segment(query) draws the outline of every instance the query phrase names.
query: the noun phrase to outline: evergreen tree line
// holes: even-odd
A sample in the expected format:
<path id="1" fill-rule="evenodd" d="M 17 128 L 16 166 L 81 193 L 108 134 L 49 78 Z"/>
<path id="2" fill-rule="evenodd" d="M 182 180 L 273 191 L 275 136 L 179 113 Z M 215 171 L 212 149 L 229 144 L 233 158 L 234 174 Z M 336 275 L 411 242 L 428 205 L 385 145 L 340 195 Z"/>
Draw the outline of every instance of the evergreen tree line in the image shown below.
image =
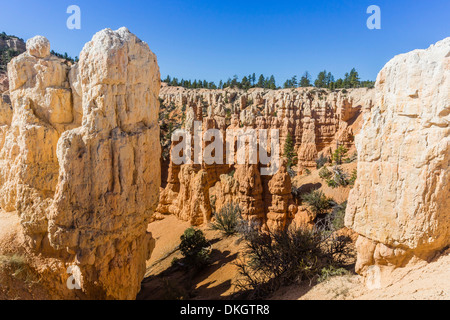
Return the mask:
<path id="1" fill-rule="evenodd" d="M 224 82 L 221 79 L 218 86 L 213 82 L 209 82 L 206 80 L 189 80 L 173 78 L 168 75 L 166 79 L 161 80 L 171 86 L 180 86 L 185 88 L 200 89 L 216 89 L 233 88 L 246 89 L 255 88 L 278 89 L 282 88 L 276 84 L 275 76 L 266 77 L 262 74 L 257 78 L 255 73 L 248 76 L 244 76 L 240 81 L 237 75 Z M 283 88 L 312 87 L 334 89 L 348 88 L 373 87 L 374 85 L 374 81 L 361 81 L 358 73 L 354 67 L 350 72 L 345 74 L 344 78 L 335 79 L 333 75 L 325 70 L 319 73 L 316 80 L 313 82 L 310 74 L 306 72 L 298 79 L 296 75 L 285 81 Z"/>
<path id="2" fill-rule="evenodd" d="M 14 38 L 18 39 L 22 41 L 25 41 L 21 38 L 17 37 L 13 35 L 10 35 L 6 34 L 4 31 L 0 33 L 0 39 L 4 40 L 8 40 L 12 38 Z"/>

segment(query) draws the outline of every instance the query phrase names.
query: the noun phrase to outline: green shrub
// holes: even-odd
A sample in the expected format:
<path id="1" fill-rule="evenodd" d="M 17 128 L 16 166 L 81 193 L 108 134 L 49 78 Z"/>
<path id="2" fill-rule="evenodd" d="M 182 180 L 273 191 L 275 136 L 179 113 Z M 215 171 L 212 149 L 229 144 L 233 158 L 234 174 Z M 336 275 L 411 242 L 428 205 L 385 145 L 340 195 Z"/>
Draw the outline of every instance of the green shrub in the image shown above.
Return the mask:
<path id="1" fill-rule="evenodd" d="M 349 182 L 347 175 L 342 169 L 341 167 L 337 166 L 333 168 L 333 179 L 337 186 L 346 186 L 350 183 Z"/>
<path id="2" fill-rule="evenodd" d="M 335 188 L 340 187 L 344 187 L 348 186 L 351 182 L 348 178 L 347 174 L 345 173 L 341 167 L 337 166 L 333 167 L 332 171 L 330 171 L 325 167 L 320 170 L 319 174 L 320 178 L 324 179 L 329 187 Z"/>
<path id="3" fill-rule="evenodd" d="M 339 230 L 345 227 L 344 221 L 345 219 L 345 213 L 347 205 L 347 201 L 340 204 L 334 203 L 331 212 L 327 214 L 324 218 L 320 219 L 316 222 L 317 227 L 321 228 L 322 231 L 331 233 Z"/>
<path id="4" fill-rule="evenodd" d="M 356 152 L 354 153 L 349 157 L 345 159 L 344 160 L 345 163 L 351 163 L 357 160 L 357 156 L 358 156 Z"/>
<path id="5" fill-rule="evenodd" d="M 245 246 L 242 260 L 236 263 L 240 276 L 236 284 L 237 288 L 246 291 L 248 298 L 258 299 L 265 298 L 282 286 L 300 282 L 305 279 L 312 281 L 322 276 L 324 270 L 338 269 L 343 266 L 343 262 L 349 255 L 347 248 L 349 239 L 341 237 L 332 237 L 316 229 L 308 230 L 291 226 L 287 229 L 273 233 L 261 233 L 254 230 L 248 229 L 248 233 L 243 235 Z"/>
<path id="6" fill-rule="evenodd" d="M 349 185 L 353 186 L 357 178 L 357 171 L 358 170 L 354 169 L 351 176 L 349 181 Z"/>
<path id="7" fill-rule="evenodd" d="M 219 212 L 214 215 L 215 219 L 214 223 L 211 224 L 211 229 L 220 231 L 227 236 L 233 235 L 237 233 L 237 229 L 242 220 L 241 215 L 241 210 L 238 204 L 230 203 L 224 206 Z"/>
<path id="8" fill-rule="evenodd" d="M 31 268 L 27 260 L 24 256 L 17 254 L 12 255 L 0 255 L 0 269 L 4 269 L 9 271 L 13 277 L 17 278 L 26 282 L 27 283 L 32 283 L 36 281 L 36 277 Z"/>
<path id="9" fill-rule="evenodd" d="M 318 283 L 327 281 L 332 277 L 337 276 L 341 276 L 349 274 L 349 272 L 347 269 L 340 267 L 329 266 L 324 268 L 320 271 L 320 274 L 318 278 Z"/>
<path id="10" fill-rule="evenodd" d="M 200 268 L 207 265 L 209 263 L 210 253 L 210 245 L 206 239 L 204 233 L 200 230 L 199 230 L 192 227 L 187 229 L 181 237 L 180 250 L 184 258 L 187 265 L 188 266 L 196 268 Z"/>
<path id="11" fill-rule="evenodd" d="M 325 156 L 322 153 L 319 158 L 316 160 L 317 168 L 318 169 L 322 168 L 325 164 L 329 162 L 329 158 Z"/>
<path id="12" fill-rule="evenodd" d="M 322 191 L 318 190 L 313 190 L 313 191 L 307 194 L 302 195 L 301 200 L 307 204 L 312 212 L 317 215 L 321 215 L 325 214 L 331 209 L 332 205 L 332 200 L 325 196 L 325 195 Z"/>
<path id="13" fill-rule="evenodd" d="M 287 172 L 292 180 L 294 178 L 296 177 L 296 173 L 294 169 L 291 168 L 293 167 L 289 167 L 287 168 Z"/>
<path id="14" fill-rule="evenodd" d="M 332 177 L 332 173 L 326 168 L 328 167 L 323 167 L 319 172 L 319 177 L 322 179 L 327 180 L 331 178 Z"/>

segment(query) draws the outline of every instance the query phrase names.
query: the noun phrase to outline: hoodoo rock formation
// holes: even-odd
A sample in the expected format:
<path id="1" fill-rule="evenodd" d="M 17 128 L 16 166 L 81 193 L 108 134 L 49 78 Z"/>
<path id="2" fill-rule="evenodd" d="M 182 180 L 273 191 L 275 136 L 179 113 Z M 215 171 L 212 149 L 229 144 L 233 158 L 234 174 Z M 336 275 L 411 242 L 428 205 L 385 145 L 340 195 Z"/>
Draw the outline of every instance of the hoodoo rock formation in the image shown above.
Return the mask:
<path id="1" fill-rule="evenodd" d="M 346 216 L 346 225 L 360 234 L 357 244 L 358 255 L 357 272 L 365 274 L 381 269 L 385 266 L 402 266 L 414 257 L 429 259 L 436 252 L 450 245 L 450 96 L 450 38 L 446 38 L 425 50 L 417 50 L 397 56 L 387 63 L 378 76 L 376 83 L 376 98 L 373 108 L 367 115 L 362 129 L 356 140 L 358 152 L 358 178 L 349 198 Z"/>
<path id="2" fill-rule="evenodd" d="M 225 138 L 227 129 L 278 129 L 280 138 L 280 153 L 282 155 L 287 138 L 291 136 L 298 159 L 298 170 L 302 172 L 309 168 L 316 168 L 316 161 L 320 154 L 329 156 L 337 145 L 343 145 L 350 149 L 354 147 L 353 136 L 360 131 L 361 114 L 371 109 L 373 90 L 364 88 L 333 92 L 312 88 L 286 89 L 282 90 L 252 89 L 247 91 L 236 89 L 214 90 L 198 89 L 194 90 L 175 87 L 163 86 L 160 95 L 160 99 L 165 107 L 174 110 L 182 110 L 183 127 L 192 132 L 194 121 L 201 121 L 203 130 L 214 128 L 220 130 Z M 286 163 L 281 164 L 280 172 L 273 176 L 260 175 L 260 164 L 241 164 L 231 165 L 225 164 L 201 165 L 176 165 L 171 161 L 168 170 L 167 186 L 162 192 L 160 201 L 157 211 L 162 214 L 173 214 L 195 225 L 200 225 L 209 221 L 212 211 L 221 209 L 226 203 L 235 202 L 240 204 L 245 219 L 254 221 L 270 229 L 284 228 L 294 219 L 297 209 L 292 200 L 291 191 L 291 179 L 286 170 Z M 209 202 L 202 199 L 211 199 L 212 209 Z M 189 197 L 187 192 L 197 194 Z"/>
<path id="3" fill-rule="evenodd" d="M 53 263 L 43 283 L 52 298 L 65 297 L 112 299 L 133 299 L 138 292 L 145 272 L 145 261 L 149 258 L 155 242 L 146 229 L 157 203 L 160 184 L 160 151 L 158 118 L 159 106 L 160 74 L 156 58 L 147 45 L 124 28 L 114 31 L 106 29 L 97 33 L 81 52 L 79 63 L 69 67 L 64 60 L 50 55 L 50 44 L 46 38 L 38 36 L 27 41 L 27 52 L 13 59 L 8 66 L 10 97 L 4 95 L 0 102 L 0 207 L 2 211 L 15 212 L 26 240 L 28 255 L 52 259 Z M 70 290 L 66 285 L 68 267 L 78 270 L 81 290 Z"/>

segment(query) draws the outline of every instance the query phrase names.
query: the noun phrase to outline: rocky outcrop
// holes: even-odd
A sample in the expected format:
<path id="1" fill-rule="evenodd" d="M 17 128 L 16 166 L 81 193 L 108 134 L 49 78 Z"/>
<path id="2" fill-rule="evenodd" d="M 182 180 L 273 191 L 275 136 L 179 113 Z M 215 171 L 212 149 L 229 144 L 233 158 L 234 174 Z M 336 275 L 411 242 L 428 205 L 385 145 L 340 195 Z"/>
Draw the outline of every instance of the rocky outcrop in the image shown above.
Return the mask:
<path id="1" fill-rule="evenodd" d="M 350 194 L 346 215 L 346 225 L 360 234 L 357 244 L 358 255 L 357 272 L 364 274 L 373 269 L 372 266 L 403 266 L 413 257 L 428 259 L 439 250 L 450 244 L 450 126 L 450 37 L 424 50 L 417 50 L 397 56 L 387 63 L 378 76 L 376 84 L 376 98 L 373 108 L 366 116 L 361 133 L 357 136 L 356 143 L 358 151 L 358 177 L 354 188 Z"/>
<path id="2" fill-rule="evenodd" d="M 374 90 L 366 88 L 330 91 L 325 89 L 311 88 L 305 88 L 274 90 L 255 88 L 248 91 L 228 88 L 223 90 L 189 89 L 164 85 L 161 90 L 160 97 L 164 106 L 173 105 L 187 114 L 185 123 L 189 122 L 189 112 L 195 113 L 195 119 L 202 120 L 199 116 L 199 111 L 203 111 L 203 115 L 211 114 L 218 123 L 220 128 L 229 128 L 233 114 L 238 116 L 238 126 L 260 129 L 280 129 L 281 153 L 288 134 L 292 135 L 295 145 L 295 151 L 298 155 L 300 171 L 317 166 L 315 162 L 319 154 L 330 154 L 337 143 L 350 147 L 354 146 L 353 136 L 359 132 L 360 124 L 356 123 L 363 111 L 371 109 Z"/>
<path id="3" fill-rule="evenodd" d="M 287 89 L 281 90 L 251 89 L 247 91 L 236 89 L 215 90 L 199 89 L 194 90 L 163 85 L 160 96 L 163 106 L 171 111 L 171 116 L 179 120 L 183 118 L 183 127 L 192 133 L 194 121 L 201 121 L 203 131 L 213 128 L 218 129 L 226 136 L 226 130 L 237 129 L 278 129 L 280 137 L 280 151 L 282 155 L 287 138 L 291 136 L 299 162 L 297 166 L 299 172 L 316 166 L 316 161 L 320 154 L 329 156 L 338 144 L 353 148 L 353 136 L 359 131 L 361 114 L 371 108 L 373 89 L 357 89 L 334 92 L 312 88 Z M 260 175 L 261 165 L 248 163 L 230 165 L 224 164 L 175 165 L 172 161 L 168 165 L 167 186 L 162 192 L 157 211 L 162 214 L 173 214 L 185 221 L 189 221 L 195 225 L 200 225 L 209 221 L 212 212 L 220 210 L 226 203 L 234 202 L 239 204 L 244 218 L 271 230 L 281 229 L 289 225 L 297 211 L 297 207 L 293 202 L 291 192 L 291 181 L 284 162 L 278 173 L 273 176 Z M 200 199 L 211 199 L 212 204 L 199 203 Z M 192 191 L 200 195 L 192 197 Z M 197 175 L 205 176 L 200 180 Z M 190 169 L 182 169 L 188 165 Z"/>
<path id="4" fill-rule="evenodd" d="M 23 40 L 16 37 L 11 36 L 7 36 L 3 39 L 4 38 L 0 37 L 0 48 L 4 48 L 6 47 L 18 52 L 22 53 L 26 51 L 26 46 L 24 41 Z"/>
<path id="5" fill-rule="evenodd" d="M 115 31 L 106 29 L 96 34 L 82 50 L 79 63 L 71 67 L 62 60 L 50 54 L 50 43 L 43 37 L 36 37 L 27 41 L 27 52 L 12 60 L 8 66 L 12 114 L 0 118 L 0 206 L 4 211 L 17 211 L 31 252 L 36 255 L 50 256 L 57 259 L 60 267 L 52 272 L 56 283 L 48 283 L 55 297 L 69 297 L 111 299 L 134 299 L 140 288 L 140 284 L 145 272 L 145 262 L 149 257 L 155 242 L 146 229 L 157 203 L 160 184 L 160 153 L 158 117 L 159 103 L 160 76 L 156 58 L 147 45 L 124 28 Z M 81 290 L 69 290 L 65 285 L 68 267 L 78 270 Z M 0 107 L 5 110 L 10 105 L 2 103 Z"/>
<path id="6" fill-rule="evenodd" d="M 26 46 L 23 40 L 12 36 L 0 35 L 0 95 L 4 92 L 9 90 L 9 85 L 7 73 L 7 64 L 10 58 L 3 62 L 3 54 L 6 50 L 10 52 L 4 56 L 14 56 L 22 53 L 26 51 Z"/>

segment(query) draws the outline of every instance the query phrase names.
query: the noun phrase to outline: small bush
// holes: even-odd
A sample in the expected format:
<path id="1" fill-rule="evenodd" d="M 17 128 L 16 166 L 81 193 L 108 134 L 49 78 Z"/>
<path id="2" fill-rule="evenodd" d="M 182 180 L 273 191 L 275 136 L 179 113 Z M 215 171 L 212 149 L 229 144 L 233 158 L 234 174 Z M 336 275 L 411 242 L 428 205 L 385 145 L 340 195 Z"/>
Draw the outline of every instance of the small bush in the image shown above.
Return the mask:
<path id="1" fill-rule="evenodd" d="M 296 177 L 296 173 L 295 170 L 292 169 L 292 167 L 288 167 L 287 170 L 288 173 L 291 178 L 291 179 Z"/>
<path id="2" fill-rule="evenodd" d="M 351 163 L 356 161 L 357 159 L 358 154 L 356 152 L 354 153 L 349 157 L 344 160 L 345 163 Z"/>
<path id="3" fill-rule="evenodd" d="M 13 277 L 23 280 L 28 283 L 32 283 L 36 280 L 34 275 L 26 258 L 21 255 L 15 254 L 13 255 L 0 255 L 0 268 L 8 270 L 11 272 Z"/>
<path id="4" fill-rule="evenodd" d="M 343 266 L 343 258 L 348 256 L 347 246 L 349 239 L 341 238 L 333 238 L 317 230 L 308 230 L 290 226 L 287 230 L 270 233 L 260 233 L 254 230 L 248 229 L 248 233 L 244 235 L 245 245 L 244 257 L 237 265 L 240 275 L 236 285 L 240 290 L 247 290 L 248 298 L 259 299 L 266 297 L 284 285 L 289 285 L 306 279 L 312 281 L 322 276 L 324 270 L 338 269 Z"/>
<path id="5" fill-rule="evenodd" d="M 333 168 L 333 179 L 337 186 L 346 186 L 350 183 L 349 182 L 347 175 L 342 169 L 341 167 L 337 166 Z"/>
<path id="6" fill-rule="evenodd" d="M 322 168 L 325 164 L 329 162 L 329 158 L 324 156 L 322 153 L 319 158 L 316 160 L 317 168 L 318 169 Z"/>
<path id="7" fill-rule="evenodd" d="M 336 231 L 341 229 L 345 227 L 344 221 L 345 219 L 345 214 L 347 206 L 347 201 L 333 207 L 332 213 L 330 214 L 331 218 L 331 225 L 333 230 Z"/>
<path id="8" fill-rule="evenodd" d="M 333 266 L 329 266 L 322 269 L 318 278 L 318 283 L 328 281 L 331 277 L 338 276 L 348 275 L 349 273 L 350 272 L 346 269 L 341 267 L 338 268 Z"/>
<path id="9" fill-rule="evenodd" d="M 311 211 L 315 214 L 318 215 L 322 215 L 327 213 L 332 207 L 332 200 L 325 196 L 325 195 L 322 191 L 318 190 L 313 190 L 313 191 L 307 194 L 302 195 L 301 199 L 304 202 L 309 206 Z"/>
<path id="10" fill-rule="evenodd" d="M 326 168 L 328 167 L 323 167 L 319 172 L 319 177 L 322 179 L 327 180 L 331 178 L 332 177 L 332 173 Z"/>
<path id="11" fill-rule="evenodd" d="M 345 219 L 345 213 L 347 205 L 347 201 L 340 204 L 334 203 L 333 208 L 332 206 L 332 211 L 323 218 L 318 220 L 316 224 L 319 228 L 325 232 L 334 232 L 339 230 L 345 227 L 344 221 Z"/>
<path id="12" fill-rule="evenodd" d="M 218 230 L 227 236 L 233 235 L 237 233 L 237 229 L 242 219 L 241 216 L 241 210 L 238 204 L 229 203 L 224 206 L 219 212 L 215 214 L 215 220 L 213 224 L 212 222 L 211 229 L 214 230 Z"/>
<path id="13" fill-rule="evenodd" d="M 357 171 L 358 170 L 354 169 L 351 176 L 349 181 L 349 185 L 353 186 L 354 185 L 357 178 Z"/>
<path id="14" fill-rule="evenodd" d="M 181 237 L 180 251 L 184 257 L 185 261 L 188 266 L 196 268 L 200 268 L 207 265 L 209 262 L 210 255 L 209 244 L 205 237 L 204 233 L 200 230 L 190 227 L 192 228 L 187 229 Z"/>
<path id="15" fill-rule="evenodd" d="M 333 171 L 330 171 L 325 167 L 320 170 L 319 175 L 322 179 L 324 179 L 329 187 L 335 188 L 340 187 L 344 187 L 348 186 L 351 182 L 348 178 L 347 174 L 343 171 L 341 167 L 337 166 L 336 166 L 331 170 Z"/>

